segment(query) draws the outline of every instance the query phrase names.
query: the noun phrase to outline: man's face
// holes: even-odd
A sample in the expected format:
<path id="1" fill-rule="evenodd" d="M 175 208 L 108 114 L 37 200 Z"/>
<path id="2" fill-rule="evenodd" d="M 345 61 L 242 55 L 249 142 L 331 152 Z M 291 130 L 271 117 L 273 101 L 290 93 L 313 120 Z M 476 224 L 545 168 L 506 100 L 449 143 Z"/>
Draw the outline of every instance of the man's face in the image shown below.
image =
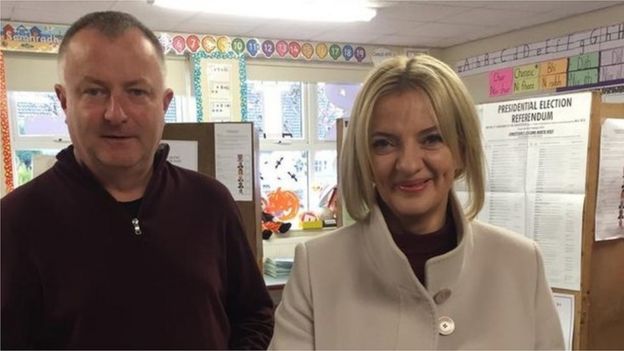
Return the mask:
<path id="1" fill-rule="evenodd" d="M 91 28 L 87 28 L 79 31 L 70 42 L 60 62 L 62 83 L 54 87 L 66 115 L 66 121 L 77 159 L 95 173 L 121 171 L 145 171 L 151 168 L 155 151 L 159 143 L 164 126 L 164 115 L 173 95 L 172 90 L 164 88 L 163 68 L 155 49 L 138 29 L 130 29 L 118 37 L 110 38 Z"/>

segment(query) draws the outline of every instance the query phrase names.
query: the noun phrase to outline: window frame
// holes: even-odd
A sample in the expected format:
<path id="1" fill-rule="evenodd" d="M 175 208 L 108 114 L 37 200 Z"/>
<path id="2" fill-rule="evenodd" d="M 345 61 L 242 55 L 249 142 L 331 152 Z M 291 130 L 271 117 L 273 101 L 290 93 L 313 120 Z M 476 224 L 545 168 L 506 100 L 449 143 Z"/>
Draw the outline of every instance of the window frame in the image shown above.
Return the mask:
<path id="1" fill-rule="evenodd" d="M 316 204 L 312 201 L 318 200 L 310 196 L 313 194 L 312 187 L 312 183 L 317 177 L 317 172 L 314 166 L 315 165 L 317 152 L 322 151 L 334 151 L 337 157 L 337 140 L 320 140 L 317 133 L 319 108 L 318 103 L 318 83 L 331 84 L 361 84 L 359 83 L 346 83 L 297 81 L 288 80 L 285 82 L 294 82 L 302 84 L 302 112 L 302 139 L 297 139 L 285 137 L 274 139 L 269 139 L 260 134 L 259 141 L 259 152 L 307 151 L 306 174 L 306 187 L 307 199 L 302 199 L 300 214 L 302 210 L 306 212 L 316 210 Z M 299 231 L 303 229 L 294 226 L 293 231 Z M 337 183 L 337 170 L 336 168 L 335 180 Z M 278 80 L 270 80 L 270 82 L 281 82 Z"/>

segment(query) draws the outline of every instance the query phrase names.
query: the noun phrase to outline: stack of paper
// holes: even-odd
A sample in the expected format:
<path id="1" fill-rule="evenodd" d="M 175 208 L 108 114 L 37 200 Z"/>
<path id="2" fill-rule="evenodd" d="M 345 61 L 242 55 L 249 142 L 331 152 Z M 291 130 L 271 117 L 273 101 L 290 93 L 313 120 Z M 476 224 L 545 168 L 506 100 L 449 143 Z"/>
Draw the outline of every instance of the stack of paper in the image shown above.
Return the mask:
<path id="1" fill-rule="evenodd" d="M 293 258 L 275 258 L 267 257 L 265 260 L 264 269 L 264 273 L 269 276 L 276 278 L 283 277 L 288 277 L 292 268 L 293 262 Z"/>

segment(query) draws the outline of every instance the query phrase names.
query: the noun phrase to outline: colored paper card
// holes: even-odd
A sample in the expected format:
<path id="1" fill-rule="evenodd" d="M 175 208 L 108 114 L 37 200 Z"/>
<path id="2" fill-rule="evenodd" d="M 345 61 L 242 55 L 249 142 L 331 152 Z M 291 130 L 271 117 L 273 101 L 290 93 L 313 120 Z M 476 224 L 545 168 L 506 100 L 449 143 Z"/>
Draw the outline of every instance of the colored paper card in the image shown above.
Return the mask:
<path id="1" fill-rule="evenodd" d="M 600 58 L 600 65 L 603 66 L 618 64 L 624 63 L 624 47 L 620 47 L 618 48 L 610 49 L 601 51 Z"/>
<path id="2" fill-rule="evenodd" d="M 539 65 L 535 64 L 520 66 L 514 68 L 514 93 L 533 91 L 537 90 L 539 85 Z"/>
<path id="3" fill-rule="evenodd" d="M 619 79 L 624 79 L 624 64 L 615 64 L 617 65 L 604 66 L 600 68 L 600 80 L 601 82 Z"/>
<path id="4" fill-rule="evenodd" d="M 583 70 L 591 68 L 598 67 L 599 65 L 599 52 L 593 52 L 589 53 L 575 56 L 569 58 L 569 67 L 568 71 L 572 71 Z"/>
<path id="5" fill-rule="evenodd" d="M 546 75 L 540 76 L 540 89 L 552 89 L 567 86 L 567 72 L 562 72 L 564 73 Z"/>
<path id="6" fill-rule="evenodd" d="M 544 62 L 539 64 L 540 68 L 540 76 L 542 76 L 554 74 L 558 74 L 567 72 L 568 60 L 565 58 L 562 59 Z"/>
<path id="7" fill-rule="evenodd" d="M 490 89 L 489 97 L 502 96 L 511 94 L 513 85 L 513 68 L 507 68 L 490 72 L 489 77 L 489 82 Z"/>
<path id="8" fill-rule="evenodd" d="M 588 69 L 579 71 L 568 72 L 568 87 L 574 86 L 598 83 L 598 70 L 599 69 L 595 68 Z"/>

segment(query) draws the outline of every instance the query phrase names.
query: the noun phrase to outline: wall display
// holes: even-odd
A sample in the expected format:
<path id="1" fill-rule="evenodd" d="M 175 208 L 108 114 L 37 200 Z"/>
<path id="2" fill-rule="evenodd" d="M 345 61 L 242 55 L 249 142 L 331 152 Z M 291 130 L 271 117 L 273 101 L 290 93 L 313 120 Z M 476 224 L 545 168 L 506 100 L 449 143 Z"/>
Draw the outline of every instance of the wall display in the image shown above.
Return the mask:
<path id="1" fill-rule="evenodd" d="M 535 64 L 530 65 L 514 67 L 514 93 L 532 92 L 537 90 L 539 85 L 539 65 Z"/>
<path id="2" fill-rule="evenodd" d="M 2 144 L 2 156 L 0 160 L 0 167 L 2 165 L 0 181 L 3 183 L 0 187 L 0 194 L 5 194 L 13 189 L 13 173 L 12 156 L 11 143 L 7 100 L 6 79 L 5 74 L 4 57 L 1 51 L 0 54 L 0 136 Z"/>
<path id="3" fill-rule="evenodd" d="M 1 21 L 2 31 L 2 39 L 0 47 L 4 50 L 13 51 L 20 51 L 56 53 L 65 33 L 69 27 L 65 26 L 38 24 L 19 23 L 7 22 Z"/>
<path id="4" fill-rule="evenodd" d="M 624 130 L 624 118 L 616 119 L 611 118 L 605 120 L 601 129 L 600 156 L 600 166 L 598 178 L 598 191 L 596 205 L 595 232 L 595 241 L 624 238 Z"/>
<path id="5" fill-rule="evenodd" d="M 518 93 L 535 92 L 539 90 L 552 89 L 559 91 L 577 90 L 605 86 L 623 85 L 624 81 L 624 47 L 617 48 L 577 55 L 572 57 L 509 68 L 501 69 L 489 72 L 489 97 L 505 96 L 509 93 L 503 85 L 507 83 L 505 78 L 509 71 L 513 69 L 513 89 L 510 93 Z"/>
<path id="6" fill-rule="evenodd" d="M 489 94 L 490 97 L 504 96 L 512 93 L 513 83 L 514 70 L 511 68 L 504 68 L 504 69 L 493 71 L 489 73 L 489 87 L 490 85 Z"/>
<path id="7" fill-rule="evenodd" d="M 539 89 L 550 89 L 567 86 L 568 59 L 560 59 L 558 60 L 548 61 L 540 63 L 539 66 L 540 84 Z"/>
<path id="8" fill-rule="evenodd" d="M 201 52 L 192 55 L 193 69 L 193 88 L 196 98 L 197 118 L 198 122 L 221 122 L 244 121 L 247 116 L 247 98 L 246 67 L 245 58 L 232 52 L 228 53 L 215 52 L 210 54 Z"/>
<path id="9" fill-rule="evenodd" d="M 463 76 L 476 74 L 514 65 L 522 65 L 537 62 L 567 57 L 620 47 L 624 46 L 624 22 L 600 27 L 586 31 L 568 34 L 560 37 L 550 38 L 540 42 L 522 44 L 518 46 L 465 58 L 457 62 L 455 66 L 457 72 Z"/>
<path id="10" fill-rule="evenodd" d="M 587 151 L 591 97 L 590 93 L 571 94 L 479 105 L 488 171 L 488 181 L 486 191 L 486 203 L 478 218 L 487 222 L 514 230 L 538 242 L 543 252 L 547 276 L 552 287 L 580 291 L 580 271 L 582 224 L 586 173 Z"/>
<path id="11" fill-rule="evenodd" d="M 568 60 L 568 82 L 567 86 L 571 87 L 583 85 L 594 84 L 598 82 L 599 58 L 599 52 L 591 52 L 593 53 L 583 54 L 571 57 Z"/>
<path id="12" fill-rule="evenodd" d="M 216 178 L 226 186 L 235 200 L 240 213 L 248 242 L 258 264 L 263 261 L 260 210 L 260 203 L 257 174 L 258 142 L 256 135 L 252 133 L 253 125 L 244 121 L 236 123 L 173 123 L 165 124 L 162 138 L 168 142 L 175 141 L 175 149 L 181 144 L 183 155 L 173 150 L 184 158 L 191 158 L 196 159 L 197 171 L 209 177 Z M 211 201 L 211 199 L 200 199 L 200 201 Z"/>
<path id="13" fill-rule="evenodd" d="M 272 58 L 292 60 L 305 60 L 343 62 L 370 64 L 372 60 L 370 53 L 382 48 L 388 52 L 390 57 L 405 53 L 428 52 L 428 49 L 416 48 L 405 48 L 365 45 L 359 45 L 351 43 L 330 43 L 280 39 L 270 39 L 235 37 L 231 38 L 224 35 L 181 33 L 155 32 L 165 53 L 179 55 L 199 53 L 233 53 L 239 56 Z M 69 26 L 10 22 L 2 21 L 2 36 L 1 49 L 11 51 L 42 52 L 55 53 Z"/>
<path id="14" fill-rule="evenodd" d="M 215 178 L 222 182 L 228 189 L 236 201 L 253 201 L 253 176 L 252 130 L 252 124 L 218 123 L 214 125 L 215 141 Z"/>
<path id="15" fill-rule="evenodd" d="M 600 57 L 600 81 L 602 82 L 606 81 L 610 81 L 620 79 L 624 79 L 624 47 L 616 48 L 602 51 Z"/>

